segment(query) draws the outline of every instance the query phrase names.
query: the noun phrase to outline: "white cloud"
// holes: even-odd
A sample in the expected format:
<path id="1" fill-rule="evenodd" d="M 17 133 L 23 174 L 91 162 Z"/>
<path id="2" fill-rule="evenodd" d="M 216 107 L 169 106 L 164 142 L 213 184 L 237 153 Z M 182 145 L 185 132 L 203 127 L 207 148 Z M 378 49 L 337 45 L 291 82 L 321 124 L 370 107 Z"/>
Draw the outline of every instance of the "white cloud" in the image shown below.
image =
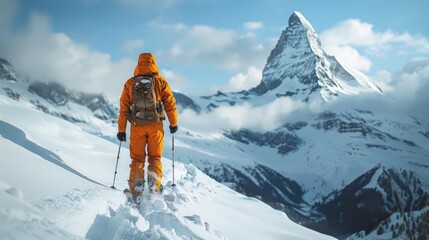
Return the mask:
<path id="1" fill-rule="evenodd" d="M 222 91 L 234 91 L 247 90 L 253 87 L 255 87 L 261 82 L 262 76 L 262 70 L 254 66 L 252 66 L 247 69 L 247 72 L 243 73 L 238 73 L 230 79 L 230 80 L 227 85 L 224 86 L 219 89 Z"/>
<path id="2" fill-rule="evenodd" d="M 374 31 L 372 24 L 364 22 L 358 19 L 349 19 L 342 22 L 333 28 L 325 31 L 320 35 L 324 49 L 326 50 L 328 54 L 336 56 L 341 61 L 354 68 L 364 71 L 369 71 L 371 64 L 370 60 L 358 52 L 357 48 L 362 48 L 369 53 L 375 54 L 383 56 L 393 52 L 395 54 L 400 54 L 404 52 L 425 53 L 429 53 L 429 42 L 425 37 L 419 36 L 414 36 L 408 33 L 399 34 L 389 30 L 382 32 Z"/>
<path id="3" fill-rule="evenodd" d="M 75 42 L 63 33 L 53 32 L 51 26 L 49 18 L 47 16 L 37 13 L 31 13 L 27 29 L 17 32 L 2 32 L 0 39 L 0 50 L 4 55 L 2 56 L 9 59 L 17 70 L 23 75 L 32 79 L 44 81 L 54 81 L 59 82 L 70 88 L 83 91 L 103 93 L 109 96 L 116 96 L 121 93 L 124 82 L 132 75 L 135 62 L 129 59 L 124 59 L 113 61 L 108 54 L 92 50 L 86 46 Z"/>
<path id="4" fill-rule="evenodd" d="M 244 28 L 248 30 L 255 30 L 263 28 L 263 24 L 262 22 L 250 21 L 245 23 L 244 24 Z"/>
<path id="5" fill-rule="evenodd" d="M 392 74 L 390 72 L 383 70 L 376 72 L 374 76 L 372 76 L 372 79 L 377 82 L 383 82 L 387 83 L 391 81 L 392 79 Z"/>
<path id="6" fill-rule="evenodd" d="M 391 91 L 392 89 L 392 85 L 391 87 L 390 83 L 392 80 L 392 75 L 390 72 L 383 70 L 379 71 L 378 71 L 370 78 L 384 91 Z"/>
<path id="7" fill-rule="evenodd" d="M 237 130 L 243 128 L 248 128 L 256 130 L 273 130 L 283 125 L 287 116 L 306 105 L 301 102 L 296 102 L 289 98 L 283 97 L 285 98 L 279 98 L 268 104 L 260 106 L 254 106 L 249 103 L 244 103 L 239 105 L 231 106 L 227 105 L 219 107 L 210 112 L 205 112 L 198 114 L 190 110 L 184 111 L 181 115 L 181 121 L 185 127 L 192 127 L 192 129 L 196 129 L 204 131 L 216 131 L 220 129 L 226 129 Z"/>
<path id="8" fill-rule="evenodd" d="M 216 28 L 204 25 L 185 26 L 180 23 L 180 30 L 177 34 L 177 40 L 173 43 L 171 48 L 167 50 L 162 50 L 158 52 L 159 58 L 163 58 L 163 62 L 180 63 L 186 62 L 192 64 L 209 64 L 220 68 L 229 69 L 234 69 L 244 71 L 250 66 L 256 66 L 262 68 L 270 51 L 275 45 L 269 40 L 262 44 L 257 42 L 254 34 L 241 35 L 230 29 Z M 152 22 L 150 26 L 154 28 L 158 23 Z"/>
<path id="9" fill-rule="evenodd" d="M 367 46 L 374 45 L 376 41 L 376 36 L 372 29 L 373 27 L 371 24 L 363 22 L 358 19 L 349 19 L 342 22 L 333 28 L 325 31 L 321 34 L 321 38 L 324 44 L 333 45 L 354 45 L 354 44 Z"/>
<path id="10" fill-rule="evenodd" d="M 124 45 L 120 48 L 124 51 L 128 53 L 137 52 L 142 52 L 142 49 L 144 45 L 144 40 L 142 39 L 135 39 L 133 40 L 128 40 L 123 44 Z"/>
<path id="11" fill-rule="evenodd" d="M 410 61 L 399 73 L 389 76 L 387 72 L 381 73 L 383 78 L 387 78 L 388 82 L 384 82 L 384 93 L 381 95 L 372 93 L 362 94 L 358 96 L 344 96 L 321 108 L 339 110 L 361 109 L 370 110 L 380 116 L 385 115 L 396 117 L 410 116 L 417 117 L 420 121 L 425 122 L 429 128 L 429 109 L 427 105 L 429 102 L 429 94 L 427 94 L 429 90 L 429 58 Z"/>
<path id="12" fill-rule="evenodd" d="M 420 59 L 414 60 L 408 63 L 404 66 L 403 70 L 394 76 L 392 80 L 392 84 L 394 88 L 392 91 L 397 99 L 401 101 L 408 102 L 415 102 L 413 101 L 421 102 L 420 96 L 424 99 L 429 100 L 427 92 L 429 89 L 429 57 L 424 59 Z M 426 104 L 429 103 L 427 100 Z"/>
<path id="13" fill-rule="evenodd" d="M 161 75 L 166 78 L 172 90 L 177 91 L 181 91 L 182 89 L 186 89 L 189 84 L 188 80 L 187 80 L 182 76 L 170 70 L 164 69 L 161 70 Z"/>
<path id="14" fill-rule="evenodd" d="M 360 71 L 367 72 L 369 71 L 372 65 L 372 62 L 367 58 L 363 56 L 354 48 L 347 45 L 345 46 L 336 45 L 332 45 L 330 46 L 326 46 L 324 49 L 328 54 L 333 55 L 341 62 L 346 64 L 347 66 L 351 66 L 352 68 Z"/>
<path id="15" fill-rule="evenodd" d="M 401 44 L 409 47 L 418 52 L 427 53 L 429 52 L 429 43 L 427 39 L 421 36 L 414 36 L 407 33 L 399 34 L 389 30 L 382 32 L 377 32 L 373 30 L 373 25 L 362 21 L 358 19 L 349 19 L 342 22 L 333 28 L 325 31 L 321 34 L 321 38 L 324 44 L 331 45 L 347 45 L 369 47 L 375 51 L 382 50 L 389 46 L 396 44 Z"/>
<path id="16" fill-rule="evenodd" d="M 229 55 L 227 59 L 225 57 L 226 49 L 234 44 L 235 34 L 233 31 L 224 29 L 217 29 L 202 25 L 196 25 L 189 29 L 184 37 L 180 38 L 172 47 L 168 52 L 161 52 L 161 57 L 165 55 L 165 58 L 174 61 L 208 62 L 213 63 L 227 67 L 231 67 L 231 59 L 236 57 Z"/>

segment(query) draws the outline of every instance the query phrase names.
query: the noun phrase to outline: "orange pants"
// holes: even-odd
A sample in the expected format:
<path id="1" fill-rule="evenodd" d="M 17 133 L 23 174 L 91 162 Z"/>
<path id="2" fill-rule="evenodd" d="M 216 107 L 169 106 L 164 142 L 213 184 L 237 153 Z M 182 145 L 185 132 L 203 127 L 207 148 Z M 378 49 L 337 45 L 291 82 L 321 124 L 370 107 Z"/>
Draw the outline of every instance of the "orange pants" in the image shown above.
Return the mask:
<path id="1" fill-rule="evenodd" d="M 155 184 L 156 189 L 158 190 L 161 184 L 162 176 L 162 164 L 161 159 L 163 148 L 164 135 L 163 124 L 161 121 L 150 125 L 138 126 L 131 125 L 130 134 L 130 152 L 131 162 L 130 167 L 129 186 L 132 194 L 136 194 L 134 187 L 139 184 L 145 182 L 145 164 L 146 156 L 148 156 L 148 180 L 149 184 Z"/>

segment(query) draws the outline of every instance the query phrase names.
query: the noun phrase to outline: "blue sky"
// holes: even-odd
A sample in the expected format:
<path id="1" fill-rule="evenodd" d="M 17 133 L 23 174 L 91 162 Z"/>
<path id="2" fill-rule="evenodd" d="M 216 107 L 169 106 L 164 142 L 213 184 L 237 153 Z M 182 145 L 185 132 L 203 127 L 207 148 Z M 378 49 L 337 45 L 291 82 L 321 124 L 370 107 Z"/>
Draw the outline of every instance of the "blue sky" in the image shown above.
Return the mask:
<path id="1" fill-rule="evenodd" d="M 189 94 L 205 93 L 219 89 L 233 91 L 253 87 L 261 80 L 261 72 L 270 53 L 293 11 L 299 11 L 309 20 L 320 37 L 325 50 L 376 80 L 388 83 L 397 72 L 410 60 L 429 56 L 429 29 L 426 25 L 429 20 L 427 13 L 429 2 L 425 0 L 395 1 L 380 0 L 376 1 L 364 0 L 343 1 L 339 0 L 316 1 L 256 0 L 242 1 L 209 0 L 0 0 L 1 56 L 11 60 L 24 75 L 33 78 L 60 81 L 71 87 L 92 91 L 104 90 L 108 96 L 119 95 L 123 83 L 132 73 L 139 52 L 152 52 L 156 55 L 162 74 L 166 76 L 173 88 Z M 27 56 L 38 57 L 38 61 L 34 62 Z"/>

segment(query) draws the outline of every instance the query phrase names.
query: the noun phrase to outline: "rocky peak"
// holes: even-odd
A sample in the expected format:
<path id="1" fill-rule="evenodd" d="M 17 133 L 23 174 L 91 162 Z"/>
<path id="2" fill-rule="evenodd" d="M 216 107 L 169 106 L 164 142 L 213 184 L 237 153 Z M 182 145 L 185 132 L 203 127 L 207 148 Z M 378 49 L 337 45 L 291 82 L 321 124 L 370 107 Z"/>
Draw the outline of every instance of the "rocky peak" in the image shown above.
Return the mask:
<path id="1" fill-rule="evenodd" d="M 260 85 L 250 90 L 250 92 L 257 96 L 264 95 L 268 93 L 277 97 L 289 96 L 297 100 L 309 101 L 313 99 L 318 99 L 322 98 L 327 101 L 341 94 L 351 95 L 364 91 L 381 91 L 369 78 L 355 70 L 350 69 L 339 63 L 335 57 L 327 55 L 322 48 L 320 39 L 309 21 L 299 12 L 294 12 L 289 19 L 288 26 L 282 33 L 275 47 L 268 58 L 267 63 L 263 71 L 263 77 Z"/>
<path id="2" fill-rule="evenodd" d="M 6 60 L 2 58 L 0 58 L 0 79 L 6 80 L 9 81 L 17 81 L 17 76 L 13 68 L 10 63 Z"/>
<path id="3" fill-rule="evenodd" d="M 109 101 L 104 95 L 100 94 L 96 94 L 86 93 L 69 90 L 60 84 L 55 82 L 46 83 L 42 82 L 33 82 L 29 87 L 29 91 L 38 95 L 46 100 L 55 106 L 65 106 L 69 102 L 77 103 L 77 104 L 85 106 L 93 112 L 95 116 L 103 120 L 115 120 L 117 117 L 117 110 Z"/>
<path id="4" fill-rule="evenodd" d="M 297 25 L 301 25 L 306 27 L 307 28 L 312 30 L 313 31 L 314 31 L 313 27 L 311 25 L 300 12 L 296 11 L 290 16 L 289 21 L 289 23 L 288 21 L 289 26 Z"/>
<path id="5" fill-rule="evenodd" d="M 295 11 L 289 19 L 289 25 L 282 33 L 275 47 L 270 54 L 263 72 L 263 78 L 260 85 L 252 91 L 258 95 L 262 95 L 271 90 L 275 89 L 283 83 L 286 78 L 298 77 L 298 81 L 314 88 L 314 91 L 320 88 L 317 84 L 317 77 L 314 72 L 310 71 L 315 68 L 315 61 L 313 49 L 320 47 L 320 41 L 311 24 L 304 18 L 302 14 Z M 294 93 L 295 91 L 292 86 L 287 90 Z M 310 46 L 311 43 L 316 43 L 315 47 Z M 308 70 L 307 71 L 303 71 L 302 67 Z M 313 40 L 309 40 L 310 36 Z"/>

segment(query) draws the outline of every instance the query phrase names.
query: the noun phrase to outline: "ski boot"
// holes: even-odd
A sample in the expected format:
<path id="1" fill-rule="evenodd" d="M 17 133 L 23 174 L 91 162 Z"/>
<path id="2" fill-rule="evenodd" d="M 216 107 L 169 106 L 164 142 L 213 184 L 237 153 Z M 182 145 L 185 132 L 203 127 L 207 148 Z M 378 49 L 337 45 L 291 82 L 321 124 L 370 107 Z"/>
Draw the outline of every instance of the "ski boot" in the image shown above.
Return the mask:
<path id="1" fill-rule="evenodd" d="M 153 178 L 149 178 L 148 180 L 148 184 L 149 192 L 151 195 L 154 194 L 161 195 L 163 191 L 163 186 L 161 183 L 158 188 L 156 185 L 156 182 Z"/>
<path id="2" fill-rule="evenodd" d="M 131 183 L 130 181 L 130 190 L 126 189 L 124 192 L 134 204 L 138 205 L 142 202 L 143 196 L 144 187 L 145 183 L 144 180 L 139 179 Z"/>
<path id="3" fill-rule="evenodd" d="M 134 195 L 133 193 L 132 199 L 135 204 L 140 205 L 141 201 L 142 203 L 143 197 L 144 183 L 140 185 L 136 185 L 134 188 L 134 189 L 136 193 Z"/>

